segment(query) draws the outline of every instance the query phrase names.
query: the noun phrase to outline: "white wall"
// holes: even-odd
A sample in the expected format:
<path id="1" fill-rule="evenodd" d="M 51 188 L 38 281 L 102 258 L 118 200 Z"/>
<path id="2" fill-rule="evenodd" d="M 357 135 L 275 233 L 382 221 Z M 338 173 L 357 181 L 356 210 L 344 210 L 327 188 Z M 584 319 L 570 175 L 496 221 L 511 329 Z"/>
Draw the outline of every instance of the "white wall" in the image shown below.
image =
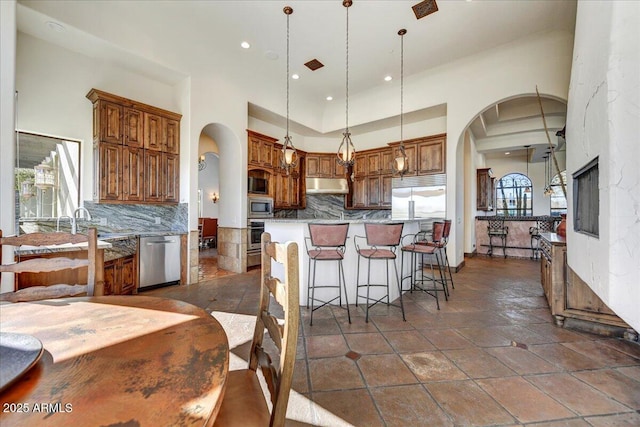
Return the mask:
<path id="1" fill-rule="evenodd" d="M 0 1 L 0 135 L 0 149 L 2 153 L 0 157 L 0 228 L 5 236 L 15 233 L 15 209 L 14 186 L 15 134 L 15 119 L 14 112 L 16 38 L 16 3 L 12 0 Z M 13 283 L 11 275 L 4 273 L 0 287 L 0 293 L 13 290 Z M 13 251 L 5 250 L 1 262 L 7 263 L 13 259 Z"/>
<path id="2" fill-rule="evenodd" d="M 205 158 L 206 168 L 198 172 L 198 186 L 202 193 L 202 202 L 201 217 L 218 218 L 219 216 L 218 202 L 214 203 L 211 197 L 213 193 L 220 195 L 219 174 L 219 156 L 211 152 L 204 153 Z"/>
<path id="3" fill-rule="evenodd" d="M 638 167 L 640 155 L 640 50 L 637 45 L 640 38 L 640 2 L 610 1 L 580 1 L 578 5 L 573 64 L 569 97 L 567 121 L 567 176 L 571 175 L 594 158 L 599 157 L 599 237 L 592 237 L 573 231 L 573 211 L 568 212 L 567 243 L 569 265 L 613 311 L 635 329 L 640 331 L 640 290 L 638 279 L 640 275 L 640 174 Z M 568 187 L 570 207 L 574 199 L 572 183 Z"/>

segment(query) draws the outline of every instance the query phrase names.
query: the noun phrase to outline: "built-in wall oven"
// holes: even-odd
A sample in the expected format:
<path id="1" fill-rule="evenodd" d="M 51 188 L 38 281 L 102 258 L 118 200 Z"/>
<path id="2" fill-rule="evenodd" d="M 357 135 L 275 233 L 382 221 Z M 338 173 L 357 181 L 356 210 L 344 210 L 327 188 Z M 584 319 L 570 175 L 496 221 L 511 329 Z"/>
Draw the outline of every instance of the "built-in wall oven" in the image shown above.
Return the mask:
<path id="1" fill-rule="evenodd" d="M 265 229 L 264 220 L 256 219 L 249 219 L 248 223 L 247 242 L 247 267 L 250 267 L 261 264 L 261 236 Z"/>

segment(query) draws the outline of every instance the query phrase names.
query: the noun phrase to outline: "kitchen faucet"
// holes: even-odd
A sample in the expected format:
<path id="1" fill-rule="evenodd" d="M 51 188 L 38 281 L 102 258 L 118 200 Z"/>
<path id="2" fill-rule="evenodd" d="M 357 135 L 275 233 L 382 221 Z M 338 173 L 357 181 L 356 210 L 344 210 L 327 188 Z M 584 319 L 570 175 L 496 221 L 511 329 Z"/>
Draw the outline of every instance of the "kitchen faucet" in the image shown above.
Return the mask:
<path id="1" fill-rule="evenodd" d="M 74 212 L 73 216 L 71 219 L 72 230 L 71 233 L 76 235 L 77 231 L 77 219 L 79 219 L 78 214 L 84 212 L 86 213 L 86 220 L 91 220 L 92 218 L 90 212 L 84 207 L 78 207 Z"/>
<path id="2" fill-rule="evenodd" d="M 59 232 L 60 230 L 60 220 L 64 218 L 69 219 L 71 226 L 73 223 L 73 221 L 71 217 L 67 215 L 62 215 L 58 217 L 56 223 L 56 231 Z"/>

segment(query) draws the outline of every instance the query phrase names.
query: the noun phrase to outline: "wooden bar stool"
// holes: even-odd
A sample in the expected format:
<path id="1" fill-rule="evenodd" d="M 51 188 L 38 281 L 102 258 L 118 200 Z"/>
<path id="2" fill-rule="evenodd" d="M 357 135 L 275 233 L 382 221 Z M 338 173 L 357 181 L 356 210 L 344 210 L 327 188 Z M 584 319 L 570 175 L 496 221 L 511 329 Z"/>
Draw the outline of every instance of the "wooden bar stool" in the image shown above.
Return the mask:
<path id="1" fill-rule="evenodd" d="M 305 238 L 305 245 L 309 260 L 307 287 L 307 308 L 311 307 L 310 325 L 312 325 L 314 311 L 331 303 L 337 299 L 342 308 L 342 291 L 344 288 L 344 295 L 349 323 L 351 323 L 343 265 L 342 262 L 344 258 L 345 246 L 349 227 L 349 223 L 333 224 L 308 224 L 310 238 Z M 317 262 L 325 262 L 328 261 L 335 261 L 338 265 L 338 280 L 337 284 L 330 284 L 318 285 L 316 282 L 316 266 Z M 315 293 L 316 289 L 325 289 L 328 288 L 337 288 L 339 294 L 330 300 L 323 300 L 315 297 Z M 313 280 L 311 280 L 311 267 L 313 263 Z M 317 301 L 320 305 L 314 306 Z"/>
<path id="2" fill-rule="evenodd" d="M 356 286 L 356 307 L 360 298 L 366 299 L 366 318 L 365 320 L 368 324 L 368 313 L 370 308 L 386 299 L 386 304 L 397 306 L 391 303 L 389 297 L 389 260 L 393 264 L 399 291 L 400 307 L 402 312 L 403 320 L 406 321 L 402 297 L 402 293 L 401 282 L 398 273 L 396 262 L 396 251 L 402 237 L 403 223 L 395 223 L 391 224 L 379 223 L 365 223 L 365 236 L 354 236 L 354 242 L 358 255 L 358 260 Z M 386 268 L 386 283 L 382 284 L 371 284 L 371 260 L 384 260 Z M 360 262 L 361 258 L 367 259 L 367 283 L 361 285 L 359 280 L 360 272 Z M 370 291 L 371 287 L 381 287 L 386 288 L 386 294 L 379 298 L 371 297 Z M 366 287 L 366 295 L 360 295 L 360 289 Z M 366 240 L 366 247 L 361 245 Z"/>
<path id="3" fill-rule="evenodd" d="M 448 300 L 448 294 L 446 274 L 444 270 L 445 265 L 441 258 L 444 259 L 444 254 L 441 254 L 444 247 L 442 243 L 445 225 L 445 223 L 440 221 L 435 221 L 433 224 L 431 240 L 427 240 L 424 236 L 424 232 L 416 234 L 411 242 L 402 246 L 401 271 L 404 271 L 404 253 L 410 254 L 410 275 L 402 278 L 402 282 L 409 277 L 410 281 L 410 291 L 421 291 L 435 298 L 438 310 L 440 309 L 439 304 L 438 292 L 444 292 L 445 300 Z M 425 256 L 429 256 L 429 261 L 431 269 L 431 276 L 426 276 L 424 272 L 425 264 Z M 438 270 L 438 277 L 437 279 L 433 263 L 434 257 Z M 433 285 L 430 288 L 424 285 L 429 282 Z M 418 263 L 418 254 L 421 257 Z M 401 291 L 405 289 L 401 286 Z M 419 276 L 415 273 L 420 272 Z"/>

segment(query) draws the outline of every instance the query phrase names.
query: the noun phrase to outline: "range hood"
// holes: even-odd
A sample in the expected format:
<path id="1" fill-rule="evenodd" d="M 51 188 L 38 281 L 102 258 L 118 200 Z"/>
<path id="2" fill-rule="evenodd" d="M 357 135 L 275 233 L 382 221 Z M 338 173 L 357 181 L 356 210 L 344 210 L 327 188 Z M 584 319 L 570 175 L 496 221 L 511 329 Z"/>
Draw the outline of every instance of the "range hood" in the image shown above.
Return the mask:
<path id="1" fill-rule="evenodd" d="M 306 178 L 306 194 L 348 194 L 348 184 L 346 178 Z"/>

